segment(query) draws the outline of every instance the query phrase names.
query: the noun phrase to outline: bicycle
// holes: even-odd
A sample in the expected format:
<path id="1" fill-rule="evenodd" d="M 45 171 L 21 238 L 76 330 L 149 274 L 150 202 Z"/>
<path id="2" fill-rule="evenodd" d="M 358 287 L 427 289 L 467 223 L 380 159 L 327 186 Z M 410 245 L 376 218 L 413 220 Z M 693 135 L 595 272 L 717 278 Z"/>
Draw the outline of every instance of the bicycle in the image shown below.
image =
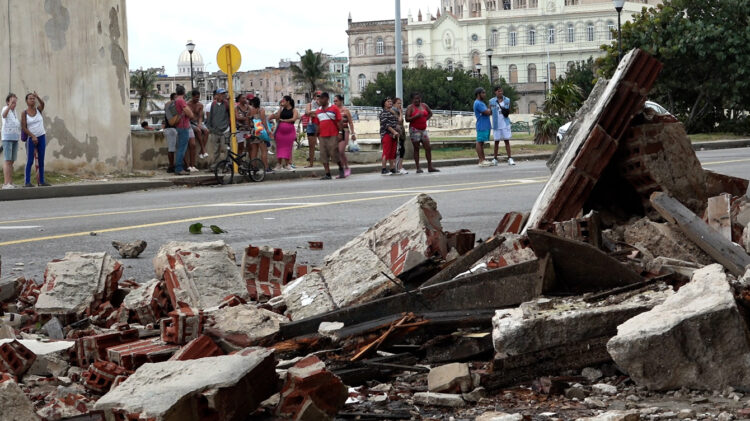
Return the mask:
<path id="1" fill-rule="evenodd" d="M 237 172 L 241 175 L 245 176 L 248 180 L 256 182 L 262 182 L 265 177 L 265 167 L 262 161 L 257 158 L 246 160 L 247 152 L 240 154 L 235 153 L 231 149 L 231 144 L 226 144 L 227 153 L 227 157 L 217 163 L 214 168 L 214 174 L 219 185 L 233 184 L 234 174 L 234 164 L 236 164 L 238 169 Z M 236 133 L 226 134 L 225 138 L 228 139 L 231 135 Z"/>

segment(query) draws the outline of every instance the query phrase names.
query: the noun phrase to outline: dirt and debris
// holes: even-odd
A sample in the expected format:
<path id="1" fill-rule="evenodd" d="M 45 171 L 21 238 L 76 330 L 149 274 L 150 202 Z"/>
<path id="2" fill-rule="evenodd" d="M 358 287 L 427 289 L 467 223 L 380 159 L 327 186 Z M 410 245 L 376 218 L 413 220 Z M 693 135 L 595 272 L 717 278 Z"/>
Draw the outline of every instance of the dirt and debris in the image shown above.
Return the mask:
<path id="1" fill-rule="evenodd" d="M 310 420 L 356 419 L 501 420 L 750 420 L 750 218 L 749 181 L 702 170 L 680 123 L 669 116 L 639 117 L 640 109 L 662 65 L 636 49 L 624 57 L 611 81 L 599 81 L 551 163 L 553 173 L 532 209 L 506 213 L 489 239 L 464 230 L 444 232 L 435 200 L 421 193 L 315 266 L 298 265 L 295 252 L 264 245 L 247 245 L 239 263 L 234 250 L 223 242 L 170 242 L 162 245 L 154 261 L 155 279 L 128 280 L 125 266 L 106 253 L 69 253 L 48 263 L 43 279 L 5 278 L 0 279 L 0 420 Z M 131 245 L 118 244 L 121 253 Z"/>

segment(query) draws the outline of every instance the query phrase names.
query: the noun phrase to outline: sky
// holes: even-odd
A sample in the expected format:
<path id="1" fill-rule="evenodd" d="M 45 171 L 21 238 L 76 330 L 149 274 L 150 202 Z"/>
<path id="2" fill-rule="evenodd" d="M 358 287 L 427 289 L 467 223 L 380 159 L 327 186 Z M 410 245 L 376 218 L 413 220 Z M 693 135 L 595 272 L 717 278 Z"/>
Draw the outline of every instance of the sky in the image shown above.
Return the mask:
<path id="1" fill-rule="evenodd" d="M 239 70 L 244 71 L 278 66 L 279 59 L 298 59 L 297 53 L 309 49 L 337 56 L 348 56 L 346 31 L 349 12 L 354 22 L 391 19 L 395 18 L 395 0 L 349 0 L 314 1 L 310 0 L 232 1 L 228 0 L 127 0 L 129 67 L 133 69 L 165 66 L 166 74 L 175 74 L 178 58 L 189 39 L 196 44 L 195 50 L 201 54 L 207 71 L 217 71 L 216 53 L 224 43 L 233 43 L 239 50 L 243 59 Z M 424 14 L 428 8 L 434 16 L 441 0 L 401 0 L 402 20 L 411 9 L 415 19 L 419 8 Z"/>

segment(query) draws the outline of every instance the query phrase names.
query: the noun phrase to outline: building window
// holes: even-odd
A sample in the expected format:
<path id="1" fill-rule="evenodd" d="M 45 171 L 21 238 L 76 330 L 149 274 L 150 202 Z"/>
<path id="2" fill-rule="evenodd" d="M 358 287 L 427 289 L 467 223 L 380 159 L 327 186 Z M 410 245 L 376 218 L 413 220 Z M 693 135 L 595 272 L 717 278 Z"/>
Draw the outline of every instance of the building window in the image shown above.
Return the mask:
<path id="1" fill-rule="evenodd" d="M 535 34 L 536 34 L 534 29 L 530 29 L 528 32 L 528 45 L 535 45 Z"/>
<path id="2" fill-rule="evenodd" d="M 550 44 L 554 44 L 555 42 L 555 30 L 553 26 L 549 26 L 548 29 L 548 43 Z"/>
<path id="3" fill-rule="evenodd" d="M 536 102 L 532 101 L 528 103 L 528 113 L 530 114 L 534 114 L 537 112 L 538 108 Z"/>
<path id="4" fill-rule="evenodd" d="M 614 22 L 610 21 L 608 21 L 607 24 L 609 36 L 608 37 L 609 40 L 613 40 L 615 36 L 614 33 L 615 29 L 615 25 Z"/>
<path id="5" fill-rule="evenodd" d="M 453 61 L 449 59 L 449 60 L 446 61 L 446 70 L 449 72 L 453 72 L 454 70 L 454 68 Z"/>
<path id="6" fill-rule="evenodd" d="M 527 7 L 527 0 L 514 0 L 513 7 L 515 9 L 522 9 Z"/>
<path id="7" fill-rule="evenodd" d="M 508 41 L 509 46 L 513 47 L 517 45 L 517 35 L 515 30 L 513 29 L 509 32 L 509 36 Z"/>
<path id="8" fill-rule="evenodd" d="M 490 41 L 490 45 L 493 49 L 494 48 L 497 46 L 498 35 L 498 31 L 496 30 L 492 30 L 491 33 Z"/>
<path id="9" fill-rule="evenodd" d="M 419 37 L 416 41 L 417 46 L 422 46 L 423 44 L 423 40 L 420 38 Z"/>
<path id="10" fill-rule="evenodd" d="M 549 74 L 549 80 L 552 81 L 556 80 L 556 67 L 555 63 L 549 63 L 549 70 L 548 68 Z"/>
<path id="11" fill-rule="evenodd" d="M 567 31 L 567 42 L 571 43 L 574 42 L 575 38 L 575 32 L 574 25 L 572 24 L 568 24 Z"/>
<path id="12" fill-rule="evenodd" d="M 511 10 L 511 1 L 509 0 L 503 0 L 503 9 L 506 10 Z"/>
<path id="13" fill-rule="evenodd" d="M 365 53 L 365 45 L 364 40 L 360 39 L 359 38 L 356 42 L 356 52 L 357 56 L 363 56 Z"/>
<path id="14" fill-rule="evenodd" d="M 580 0 L 565 0 L 564 5 L 567 6 L 578 5 L 580 4 Z"/>
<path id="15" fill-rule="evenodd" d="M 424 68 L 425 66 L 425 58 L 424 56 L 420 54 L 421 55 L 417 55 L 416 60 L 417 64 L 417 68 Z"/>
<path id="16" fill-rule="evenodd" d="M 587 41 L 594 41 L 594 27 L 593 23 L 589 23 L 587 24 L 586 35 Z"/>
<path id="17" fill-rule="evenodd" d="M 537 76 L 536 67 L 534 63 L 528 65 L 527 72 L 527 80 L 529 83 L 533 83 L 537 82 Z"/>
<path id="18" fill-rule="evenodd" d="M 509 66 L 509 83 L 518 83 L 518 74 L 517 67 L 514 63 Z"/>
<path id="19" fill-rule="evenodd" d="M 474 42 L 478 41 L 478 35 L 476 34 L 472 34 L 471 36 L 471 40 Z"/>
<path id="20" fill-rule="evenodd" d="M 359 92 L 363 92 L 365 89 L 367 83 L 366 78 L 367 77 L 363 74 L 360 74 L 358 77 L 358 84 Z"/>
<path id="21" fill-rule="evenodd" d="M 529 8 L 537 8 L 538 6 L 538 0 L 529 0 Z"/>
<path id="22" fill-rule="evenodd" d="M 376 55 L 384 55 L 384 43 L 383 39 L 379 37 L 379 38 L 376 39 Z"/>

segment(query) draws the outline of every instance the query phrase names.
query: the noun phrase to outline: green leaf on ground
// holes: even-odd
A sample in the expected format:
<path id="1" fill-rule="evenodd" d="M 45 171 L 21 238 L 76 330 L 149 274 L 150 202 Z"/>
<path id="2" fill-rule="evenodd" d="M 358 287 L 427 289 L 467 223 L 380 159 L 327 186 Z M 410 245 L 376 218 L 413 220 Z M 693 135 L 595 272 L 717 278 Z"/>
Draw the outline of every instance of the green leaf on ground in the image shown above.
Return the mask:
<path id="1" fill-rule="evenodd" d="M 201 223 L 195 223 L 189 226 L 189 230 L 191 234 L 201 234 L 202 232 L 203 224 Z"/>
<path id="2" fill-rule="evenodd" d="M 210 228 L 214 234 L 218 234 L 225 233 L 228 232 L 224 230 L 216 225 L 210 225 Z"/>

